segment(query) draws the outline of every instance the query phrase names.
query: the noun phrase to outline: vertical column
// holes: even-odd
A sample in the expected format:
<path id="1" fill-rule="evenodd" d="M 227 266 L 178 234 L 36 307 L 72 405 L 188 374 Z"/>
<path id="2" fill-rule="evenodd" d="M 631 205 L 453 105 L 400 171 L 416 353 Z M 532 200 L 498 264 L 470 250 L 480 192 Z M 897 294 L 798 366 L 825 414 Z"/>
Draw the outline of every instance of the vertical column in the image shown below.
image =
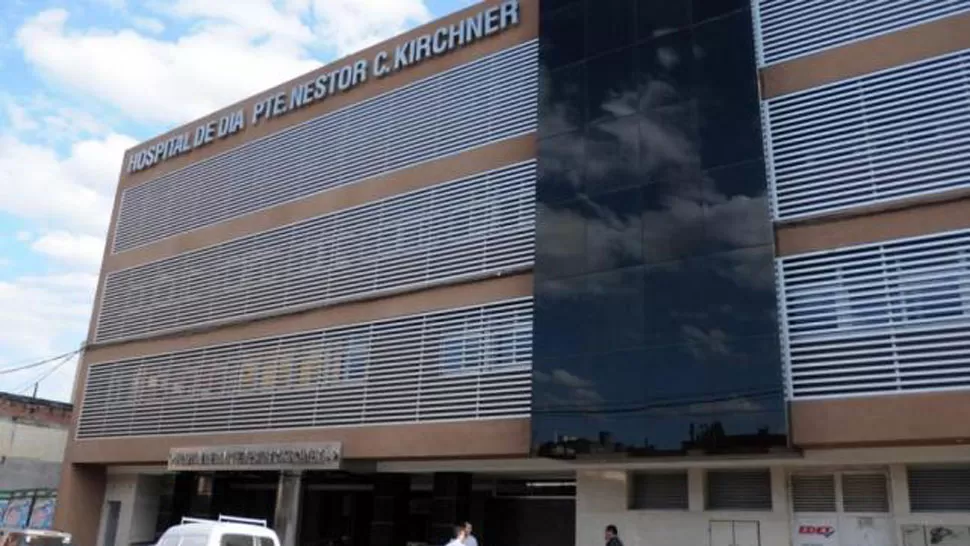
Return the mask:
<path id="1" fill-rule="evenodd" d="M 407 541 L 410 494 L 410 476 L 405 474 L 376 474 L 374 478 L 373 515 L 370 527 L 370 546 L 401 546 Z"/>
<path id="2" fill-rule="evenodd" d="M 772 501 L 773 511 L 775 514 L 788 516 L 790 511 L 790 505 L 788 491 L 788 471 L 783 467 L 772 467 L 770 470 L 771 474 L 772 494 Z M 790 517 L 787 518 L 790 522 Z"/>
<path id="3" fill-rule="evenodd" d="M 106 473 L 104 467 L 71 464 L 67 463 L 63 467 L 58 491 L 57 504 L 55 511 L 54 528 L 71 533 L 74 546 L 96 546 L 106 485 Z"/>
<path id="4" fill-rule="evenodd" d="M 156 526 L 158 517 L 161 491 L 161 476 L 142 475 L 137 477 L 136 489 L 135 491 L 128 535 L 128 543 L 139 542 L 154 542 L 156 538 Z"/>
<path id="5" fill-rule="evenodd" d="M 454 525 L 468 519 L 470 513 L 472 474 L 454 473 L 436 473 L 433 478 L 431 536 L 432 543 L 439 544 L 444 544 L 452 537 Z"/>
<path id="6" fill-rule="evenodd" d="M 702 468 L 688 468 L 688 503 L 689 511 L 694 512 L 704 512 L 706 508 L 706 469 Z"/>
<path id="7" fill-rule="evenodd" d="M 280 538 L 281 546 L 295 546 L 297 542 L 297 536 L 299 531 L 302 493 L 302 472 L 296 471 L 285 471 L 280 473 L 274 521 L 274 528 Z"/>
<path id="8" fill-rule="evenodd" d="M 895 464 L 890 466 L 889 471 L 889 489 L 892 506 L 890 508 L 894 516 L 908 515 L 910 511 L 910 501 L 909 494 L 907 470 L 905 464 Z"/>

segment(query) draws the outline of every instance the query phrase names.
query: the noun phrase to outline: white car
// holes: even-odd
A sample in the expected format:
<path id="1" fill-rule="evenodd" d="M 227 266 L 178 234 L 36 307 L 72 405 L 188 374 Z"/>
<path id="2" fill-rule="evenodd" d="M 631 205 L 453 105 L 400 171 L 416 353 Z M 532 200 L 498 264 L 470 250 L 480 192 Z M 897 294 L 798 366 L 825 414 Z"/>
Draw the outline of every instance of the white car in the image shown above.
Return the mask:
<path id="1" fill-rule="evenodd" d="M 218 520 L 212 520 L 184 517 L 179 525 L 173 526 L 166 530 L 155 546 L 280 546 L 279 538 L 275 532 L 267 527 L 265 520 L 260 520 L 219 515 Z"/>
<path id="2" fill-rule="evenodd" d="M 2 528 L 0 531 L 0 546 L 70 546 L 71 542 L 71 534 L 63 532 L 48 530 L 25 529 L 15 528 Z"/>

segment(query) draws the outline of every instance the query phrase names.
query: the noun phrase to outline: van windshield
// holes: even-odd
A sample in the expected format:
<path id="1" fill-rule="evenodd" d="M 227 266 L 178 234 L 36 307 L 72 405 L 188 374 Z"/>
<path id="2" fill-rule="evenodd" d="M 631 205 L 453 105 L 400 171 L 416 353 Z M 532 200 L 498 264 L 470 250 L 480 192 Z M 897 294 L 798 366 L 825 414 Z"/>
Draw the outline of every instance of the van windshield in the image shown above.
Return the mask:
<path id="1" fill-rule="evenodd" d="M 4 538 L 3 546 L 64 546 L 70 543 L 65 543 L 61 537 L 45 536 L 28 536 L 20 534 L 11 534 Z"/>
<path id="2" fill-rule="evenodd" d="M 202 535 L 194 534 L 186 535 L 173 533 L 164 535 L 162 537 L 156 545 L 157 546 L 206 546 L 208 539 L 208 535 Z"/>

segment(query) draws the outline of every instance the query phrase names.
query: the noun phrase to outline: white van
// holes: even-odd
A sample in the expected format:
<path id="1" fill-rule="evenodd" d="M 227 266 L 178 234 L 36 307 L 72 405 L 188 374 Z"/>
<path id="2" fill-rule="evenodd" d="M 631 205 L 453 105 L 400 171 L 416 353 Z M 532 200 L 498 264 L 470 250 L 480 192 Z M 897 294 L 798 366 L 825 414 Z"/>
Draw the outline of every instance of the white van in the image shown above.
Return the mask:
<path id="1" fill-rule="evenodd" d="M 279 538 L 273 530 L 268 528 L 265 520 L 260 520 L 219 515 L 218 520 L 212 520 L 184 517 L 179 525 L 173 526 L 166 530 L 155 546 L 280 546 Z"/>

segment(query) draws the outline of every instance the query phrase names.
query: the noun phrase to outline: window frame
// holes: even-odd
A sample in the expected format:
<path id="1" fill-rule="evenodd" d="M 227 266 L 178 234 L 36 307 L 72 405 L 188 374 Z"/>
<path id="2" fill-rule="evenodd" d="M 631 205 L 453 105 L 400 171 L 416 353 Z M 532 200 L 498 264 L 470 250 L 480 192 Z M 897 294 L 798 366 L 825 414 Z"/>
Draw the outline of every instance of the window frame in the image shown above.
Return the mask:
<path id="1" fill-rule="evenodd" d="M 654 471 L 633 471 L 628 474 L 628 482 L 627 509 L 631 511 L 674 512 L 682 512 L 689 511 L 690 507 L 690 476 L 688 470 L 658 470 Z M 683 506 L 674 507 L 648 506 L 641 506 L 636 502 L 642 497 L 638 493 L 638 478 L 651 475 L 657 475 L 683 477 L 683 484 L 684 502 Z"/>

